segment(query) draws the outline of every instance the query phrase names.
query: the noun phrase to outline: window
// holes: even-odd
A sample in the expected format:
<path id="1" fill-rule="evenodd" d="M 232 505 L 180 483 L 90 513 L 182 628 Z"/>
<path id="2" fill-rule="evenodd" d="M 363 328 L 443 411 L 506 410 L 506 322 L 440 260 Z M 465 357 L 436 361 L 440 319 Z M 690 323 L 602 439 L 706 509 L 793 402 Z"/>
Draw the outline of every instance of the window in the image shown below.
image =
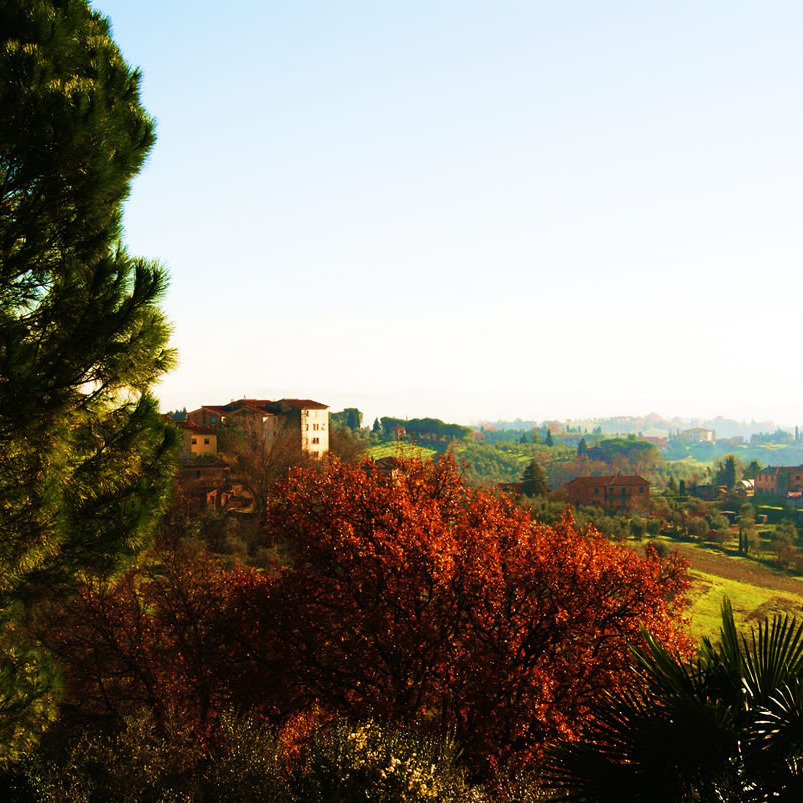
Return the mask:
<path id="1" fill-rule="evenodd" d="M 211 416 L 210 420 L 212 424 L 215 424 L 216 422 L 216 418 L 215 416 Z"/>
<path id="2" fill-rule="evenodd" d="M 201 472 L 200 470 L 196 470 L 196 479 L 200 479 L 201 477 Z"/>
<path id="3" fill-rule="evenodd" d="M 318 444 L 319 442 L 319 438 L 317 437 L 312 438 L 312 444 Z"/>
<path id="4" fill-rule="evenodd" d="M 308 431 L 309 429 L 309 424 L 305 424 L 304 427 L 305 431 Z"/>
<path id="5" fill-rule="evenodd" d="M 317 424 L 313 424 L 313 429 L 314 431 L 318 431 L 319 429 L 319 425 Z"/>
<path id="6" fill-rule="evenodd" d="M 639 493 L 642 494 L 643 494 L 644 490 L 643 486 L 640 486 L 639 489 Z"/>
<path id="7" fill-rule="evenodd" d="M 210 439 L 207 437 L 205 437 L 204 440 L 204 445 L 209 445 L 210 443 Z"/>
<path id="8" fill-rule="evenodd" d="M 626 496 L 626 489 L 622 487 L 621 494 L 623 497 Z"/>
<path id="9" fill-rule="evenodd" d="M 594 488 L 594 495 L 599 495 L 599 488 Z"/>
<path id="10" fill-rule="evenodd" d="M 191 441 L 192 445 L 196 445 L 197 444 L 197 440 L 196 438 L 192 438 Z"/>

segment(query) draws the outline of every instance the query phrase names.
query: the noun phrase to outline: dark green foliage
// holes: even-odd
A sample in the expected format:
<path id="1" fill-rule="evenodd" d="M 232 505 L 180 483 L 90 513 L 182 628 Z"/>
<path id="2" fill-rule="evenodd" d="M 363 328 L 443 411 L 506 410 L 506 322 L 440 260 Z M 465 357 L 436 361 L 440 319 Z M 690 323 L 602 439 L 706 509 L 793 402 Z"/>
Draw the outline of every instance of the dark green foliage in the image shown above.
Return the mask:
<path id="1" fill-rule="evenodd" d="M 167 282 L 160 266 L 128 255 L 121 243 L 121 205 L 154 140 L 153 124 L 138 101 L 139 75 L 127 67 L 109 35 L 108 25 L 81 0 L 42 2 L 7 0 L 0 9 L 0 420 L 0 621 L 13 615 L 16 606 L 68 586 L 78 571 L 112 571 L 126 555 L 137 553 L 152 529 L 172 473 L 173 434 L 165 428 L 149 389 L 174 362 L 167 344 L 170 329 L 157 305 Z M 9 637 L 0 632 L 0 650 Z"/>
<path id="2" fill-rule="evenodd" d="M 721 639 L 716 646 L 706 638 L 696 660 L 687 663 L 663 649 L 647 635 L 647 648 L 634 651 L 640 665 L 631 690 L 611 696 L 609 706 L 601 710 L 578 742 L 559 744 L 550 755 L 549 774 L 557 786 L 567 791 L 572 801 L 761 801 L 771 799 L 794 801 L 803 799 L 803 766 L 799 760 L 803 746 L 803 624 L 787 617 L 775 617 L 759 624 L 748 637 L 738 636 L 729 602 L 723 604 Z"/>
<path id="3" fill-rule="evenodd" d="M 534 458 L 527 466 L 524 471 L 522 476 L 523 490 L 525 495 L 533 497 L 538 496 L 545 496 L 549 494 L 549 489 L 545 475 L 543 470 Z"/>
<path id="4" fill-rule="evenodd" d="M 455 424 L 448 424 L 438 419 L 428 418 L 422 419 L 411 419 L 406 421 L 404 425 L 408 434 L 420 437 L 448 440 L 463 439 L 467 438 L 471 433 L 471 428 Z"/>
<path id="5" fill-rule="evenodd" d="M 577 453 L 578 457 L 587 457 L 589 449 L 586 441 L 584 437 L 578 442 Z"/>
<path id="6" fill-rule="evenodd" d="M 759 461 L 755 460 L 751 460 L 751 461 L 745 469 L 743 475 L 744 479 L 755 479 L 758 473 L 763 467 Z"/>
<path id="7" fill-rule="evenodd" d="M 159 266 L 129 257 L 120 243 L 120 206 L 153 141 L 153 124 L 138 104 L 138 74 L 129 70 L 108 35 L 108 25 L 78 0 L 55 4 L 12 0 L 4 4 L 0 26 L 5 40 L 0 59 L 0 243 L 0 524 L 2 535 L 0 605 L 34 593 L 84 567 L 111 569 L 121 551 L 137 550 L 163 494 L 171 439 L 147 390 L 174 361 L 167 347 L 169 329 L 157 304 L 166 284 Z"/>
<path id="8" fill-rule="evenodd" d="M 402 428 L 408 435 L 419 438 L 441 440 L 463 440 L 471 434 L 471 428 L 455 424 L 448 424 L 438 419 L 429 418 L 405 420 L 391 417 L 381 417 L 381 424 L 383 436 L 390 437 L 395 435 L 398 428 Z"/>
<path id="9" fill-rule="evenodd" d="M 722 485 L 729 489 L 733 488 L 740 477 L 742 472 L 741 463 L 734 455 L 727 455 L 723 461 L 718 462 L 714 479 L 714 483 L 718 485 Z"/>
<path id="10" fill-rule="evenodd" d="M 58 672 L 50 657 L 37 651 L 23 649 L 13 644 L 13 631 L 7 626 L 0 670 L 0 767 L 7 762 L 17 761 L 32 749 L 43 732 L 56 717 L 58 696 L 60 685 Z"/>
<path id="11" fill-rule="evenodd" d="M 551 447 L 554 445 L 552 434 L 550 430 L 548 430 L 547 429 L 545 442 L 546 446 Z"/>
<path id="12" fill-rule="evenodd" d="M 771 433 L 759 433 L 751 435 L 751 444 L 791 444 L 794 439 L 792 433 L 779 429 Z"/>
<path id="13" fill-rule="evenodd" d="M 599 441 L 599 443 L 588 450 L 588 456 L 593 459 L 603 461 L 610 465 L 628 463 L 631 470 L 646 470 L 654 468 L 660 457 L 657 447 L 653 444 L 629 438 L 611 438 Z"/>
<path id="14" fill-rule="evenodd" d="M 345 408 L 343 411 L 330 413 L 330 421 L 332 426 L 340 428 L 347 428 L 351 430 L 356 430 L 360 429 L 362 425 L 363 414 L 358 408 Z"/>
<path id="15" fill-rule="evenodd" d="M 329 433 L 329 450 L 330 454 L 335 456 L 343 462 L 352 463 L 359 461 L 362 457 L 367 448 L 368 444 L 367 440 L 363 437 L 361 431 L 348 428 L 340 428 L 332 427 Z"/>
<path id="16" fill-rule="evenodd" d="M 754 517 L 752 514 L 747 516 L 743 515 L 740 517 L 738 530 L 739 542 L 738 554 L 748 555 L 753 548 L 759 543 L 759 537 Z"/>
<path id="17" fill-rule="evenodd" d="M 386 437 L 394 437 L 398 428 L 404 428 L 407 422 L 405 420 L 386 416 L 383 416 L 380 420 L 382 430 L 382 434 Z"/>
<path id="18" fill-rule="evenodd" d="M 521 460 L 518 452 L 508 452 L 496 446 L 480 442 L 463 444 L 455 453 L 459 460 L 465 464 L 465 474 L 469 482 L 474 485 L 480 485 L 498 482 L 510 482 L 519 481 L 521 474 Z"/>

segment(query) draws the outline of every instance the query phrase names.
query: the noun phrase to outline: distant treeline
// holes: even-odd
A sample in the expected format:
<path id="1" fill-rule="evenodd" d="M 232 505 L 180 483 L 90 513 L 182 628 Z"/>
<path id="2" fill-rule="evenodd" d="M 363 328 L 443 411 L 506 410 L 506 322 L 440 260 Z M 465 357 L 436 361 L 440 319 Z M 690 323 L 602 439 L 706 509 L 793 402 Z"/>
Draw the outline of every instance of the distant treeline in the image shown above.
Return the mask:
<path id="1" fill-rule="evenodd" d="M 383 436 L 392 437 L 402 428 L 407 435 L 418 438 L 444 440 L 465 440 L 472 434 L 472 428 L 456 424 L 448 424 L 439 419 L 431 418 L 412 419 L 408 420 L 390 417 L 383 417 L 379 420 Z"/>

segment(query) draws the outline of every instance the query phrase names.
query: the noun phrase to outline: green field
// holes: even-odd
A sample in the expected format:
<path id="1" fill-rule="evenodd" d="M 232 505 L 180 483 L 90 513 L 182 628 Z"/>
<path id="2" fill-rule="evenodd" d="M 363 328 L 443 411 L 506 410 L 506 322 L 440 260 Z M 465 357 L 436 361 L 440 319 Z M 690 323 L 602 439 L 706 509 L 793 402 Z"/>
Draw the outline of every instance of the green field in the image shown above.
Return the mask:
<path id="1" fill-rule="evenodd" d="M 690 570 L 691 587 L 689 595 L 691 600 L 691 631 L 697 639 L 707 636 L 717 639 L 721 621 L 720 612 L 723 598 L 727 596 L 732 603 L 737 625 L 744 629 L 769 615 L 778 614 L 800 615 L 803 611 L 803 593 L 799 594 L 785 590 L 776 589 L 700 571 Z"/>
<path id="2" fill-rule="evenodd" d="M 379 444 L 370 448 L 366 451 L 366 455 L 372 459 L 376 460 L 388 457 L 412 457 L 422 459 L 427 459 L 432 457 L 438 452 L 434 449 L 400 442 L 388 442 Z"/>

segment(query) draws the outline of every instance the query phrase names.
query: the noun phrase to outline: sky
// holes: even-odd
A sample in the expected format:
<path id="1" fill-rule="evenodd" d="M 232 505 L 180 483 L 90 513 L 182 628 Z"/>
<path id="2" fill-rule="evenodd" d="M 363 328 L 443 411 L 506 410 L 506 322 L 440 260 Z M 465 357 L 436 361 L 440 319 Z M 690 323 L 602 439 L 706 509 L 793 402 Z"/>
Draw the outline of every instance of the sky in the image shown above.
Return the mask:
<path id="1" fill-rule="evenodd" d="M 142 103 L 157 122 L 158 141 L 126 204 L 125 239 L 130 252 L 162 261 L 172 277 L 164 308 L 173 325 L 180 364 L 156 389 L 164 410 L 247 397 L 316 399 L 336 410 L 357 406 L 368 416 L 431 417 L 462 423 L 499 419 L 560 420 L 615 415 L 716 416 L 803 424 L 801 341 L 803 206 L 803 3 L 723 0 L 583 0 L 355 2 L 246 0 L 230 5 L 200 0 L 97 0 L 92 6 L 109 18 L 123 57 L 143 72 Z"/>

